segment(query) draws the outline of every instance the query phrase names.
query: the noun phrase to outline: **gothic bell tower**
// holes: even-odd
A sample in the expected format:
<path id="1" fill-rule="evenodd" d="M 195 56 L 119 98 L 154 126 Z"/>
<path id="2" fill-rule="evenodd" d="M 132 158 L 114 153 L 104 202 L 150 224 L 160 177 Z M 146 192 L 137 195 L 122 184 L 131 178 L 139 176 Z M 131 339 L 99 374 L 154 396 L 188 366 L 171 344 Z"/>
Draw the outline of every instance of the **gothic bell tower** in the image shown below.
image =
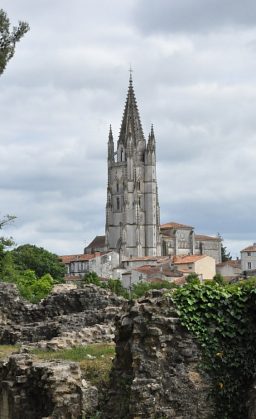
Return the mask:
<path id="1" fill-rule="evenodd" d="M 121 260 L 130 257 L 155 256 L 161 254 L 160 233 L 160 213 L 156 174 L 156 147 L 154 131 L 152 126 L 147 143 L 144 137 L 133 86 L 132 75 L 130 77 L 128 90 L 116 152 L 111 125 L 110 128 L 108 142 L 108 175 L 106 217 L 106 245 L 109 250 L 119 251 Z"/>

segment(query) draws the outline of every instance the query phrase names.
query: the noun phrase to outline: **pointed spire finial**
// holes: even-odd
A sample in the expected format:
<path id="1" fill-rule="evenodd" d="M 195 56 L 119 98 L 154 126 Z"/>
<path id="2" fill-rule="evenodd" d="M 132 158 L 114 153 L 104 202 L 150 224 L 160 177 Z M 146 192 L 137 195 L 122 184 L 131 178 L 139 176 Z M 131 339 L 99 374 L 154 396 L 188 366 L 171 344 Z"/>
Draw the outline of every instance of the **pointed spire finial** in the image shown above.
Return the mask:
<path id="1" fill-rule="evenodd" d="M 129 81 L 131 85 L 132 83 L 132 73 L 133 71 L 130 63 L 130 69 L 129 70 L 130 74 Z"/>
<path id="2" fill-rule="evenodd" d="M 153 149 L 154 151 L 155 146 L 155 142 L 154 127 L 152 123 L 151 125 L 151 131 L 150 131 L 148 140 L 147 149 L 152 151 Z"/>
<path id="3" fill-rule="evenodd" d="M 109 140 L 112 141 L 113 141 L 112 127 L 110 123 L 109 136 Z"/>
<path id="4" fill-rule="evenodd" d="M 119 135 L 119 139 L 118 142 L 126 145 L 129 133 L 131 132 L 133 140 L 135 145 L 140 141 L 145 141 L 141 123 L 137 104 L 136 100 L 133 85 L 132 74 L 133 70 L 130 66 L 130 74 L 128 90 L 126 100 L 125 106 L 122 119 L 121 127 Z"/>

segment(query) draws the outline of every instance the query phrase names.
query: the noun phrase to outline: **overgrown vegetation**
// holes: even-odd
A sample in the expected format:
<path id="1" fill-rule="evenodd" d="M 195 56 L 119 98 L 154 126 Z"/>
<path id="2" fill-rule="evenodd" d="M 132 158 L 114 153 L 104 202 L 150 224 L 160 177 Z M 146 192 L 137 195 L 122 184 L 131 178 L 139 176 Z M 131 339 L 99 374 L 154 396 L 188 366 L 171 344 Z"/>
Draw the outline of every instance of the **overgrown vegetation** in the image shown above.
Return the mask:
<path id="1" fill-rule="evenodd" d="M 38 303 L 42 299 L 46 297 L 52 290 L 54 283 L 53 279 L 50 274 L 46 274 L 40 278 L 37 278 L 34 271 L 30 270 L 25 270 L 21 275 L 16 278 L 16 283 L 20 293 L 22 297 L 33 303 Z"/>
<path id="2" fill-rule="evenodd" d="M 23 297 L 32 303 L 36 303 L 47 296 L 52 290 L 54 283 L 64 282 L 65 266 L 59 260 L 58 256 L 40 247 L 28 244 L 20 246 L 12 250 L 8 250 L 8 247 L 15 245 L 12 238 L 0 237 L 0 281 L 15 283 Z M 0 221 L 0 230 L 15 219 L 17 217 L 8 215 Z"/>
<path id="3" fill-rule="evenodd" d="M 176 288 L 176 285 L 166 280 L 165 281 L 157 282 L 139 282 L 135 284 L 133 284 L 131 291 L 131 298 L 135 299 L 138 298 L 142 297 L 147 292 L 154 289 L 163 289 L 163 288 L 167 289 L 171 289 Z"/>
<path id="4" fill-rule="evenodd" d="M 90 381 L 93 385 L 101 384 L 108 381 L 109 377 L 109 373 L 112 365 L 112 360 L 114 356 L 115 352 L 115 348 L 113 344 L 89 344 L 91 345 L 82 346 L 70 349 L 65 349 L 57 351 L 45 351 L 36 349 L 31 352 L 38 357 L 49 360 L 55 359 L 68 360 L 72 361 L 79 362 L 84 378 Z"/>
<path id="5" fill-rule="evenodd" d="M 222 284 L 218 281 L 209 281 L 203 284 L 193 281 L 174 291 L 171 296 L 177 307 L 182 323 L 197 339 L 203 349 L 203 367 L 211 377 L 213 382 L 212 394 L 216 402 L 216 419 L 244 419 L 246 410 L 245 403 L 256 369 L 256 327 L 256 312 L 255 308 L 256 292 L 256 277 L 247 281 L 242 281 L 235 284 Z"/>
<path id="6" fill-rule="evenodd" d="M 135 284 L 133 284 L 130 290 L 124 288 L 120 280 L 114 279 L 110 279 L 106 281 L 101 281 L 97 274 L 93 272 L 85 275 L 84 278 L 84 282 L 89 284 L 93 284 L 105 289 L 109 289 L 112 292 L 127 299 L 134 299 L 142 297 L 147 292 L 153 289 L 164 289 L 162 288 L 171 289 L 177 287 L 172 283 L 168 281 L 154 282 L 147 282 L 141 281 Z"/>
<path id="7" fill-rule="evenodd" d="M 60 262 L 59 257 L 55 254 L 46 250 L 44 248 L 29 244 L 25 244 L 17 247 L 10 252 L 16 271 L 22 272 L 28 270 L 34 271 L 37 278 L 40 278 L 46 274 L 50 274 L 53 279 L 55 283 L 62 282 L 65 274 L 65 266 Z"/>
<path id="8" fill-rule="evenodd" d="M 130 297 L 128 292 L 123 286 L 120 280 L 116 279 L 110 279 L 106 281 L 104 281 L 100 280 L 100 279 L 95 272 L 91 272 L 87 274 L 86 274 L 83 279 L 84 283 L 89 284 L 93 284 L 100 287 L 101 288 L 107 289 L 119 296 L 126 298 Z"/>

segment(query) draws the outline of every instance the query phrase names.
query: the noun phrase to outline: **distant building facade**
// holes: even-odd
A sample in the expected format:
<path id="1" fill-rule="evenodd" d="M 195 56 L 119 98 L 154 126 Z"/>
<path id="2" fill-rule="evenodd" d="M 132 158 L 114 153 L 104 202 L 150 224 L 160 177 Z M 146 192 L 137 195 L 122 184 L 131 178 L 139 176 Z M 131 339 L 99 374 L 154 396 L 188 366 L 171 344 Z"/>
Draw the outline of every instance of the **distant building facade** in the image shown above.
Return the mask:
<path id="1" fill-rule="evenodd" d="M 254 245 L 249 246 L 242 250 L 241 251 L 241 267 L 242 271 L 256 271 L 256 243 L 252 244 Z"/>
<path id="2" fill-rule="evenodd" d="M 230 280 L 240 277 L 242 273 L 241 264 L 241 260 L 227 260 L 227 261 L 220 263 L 216 265 L 216 272 L 223 276 L 225 279 Z"/>
<path id="3" fill-rule="evenodd" d="M 170 222 L 162 225 L 160 229 L 161 235 L 162 255 L 174 256 L 193 255 L 207 255 L 215 259 L 216 263 L 221 263 L 221 238 L 218 236 L 215 237 L 204 235 L 195 234 L 194 227 L 187 225 L 174 222 Z"/>
<path id="4" fill-rule="evenodd" d="M 183 256 L 177 256 L 173 258 L 173 266 L 175 267 L 180 271 L 187 274 L 192 273 L 196 273 L 201 280 L 212 279 L 216 273 L 216 262 L 214 258 L 210 256 L 206 255 L 187 255 Z"/>
<path id="5" fill-rule="evenodd" d="M 73 280 L 83 278 L 86 273 L 94 272 L 101 278 L 108 279 L 113 277 L 113 270 L 119 266 L 119 254 L 115 252 L 106 252 L 104 253 L 97 252 L 93 253 L 72 255 L 60 256 L 60 260 L 65 264 L 66 270 L 66 280 L 70 279 Z"/>

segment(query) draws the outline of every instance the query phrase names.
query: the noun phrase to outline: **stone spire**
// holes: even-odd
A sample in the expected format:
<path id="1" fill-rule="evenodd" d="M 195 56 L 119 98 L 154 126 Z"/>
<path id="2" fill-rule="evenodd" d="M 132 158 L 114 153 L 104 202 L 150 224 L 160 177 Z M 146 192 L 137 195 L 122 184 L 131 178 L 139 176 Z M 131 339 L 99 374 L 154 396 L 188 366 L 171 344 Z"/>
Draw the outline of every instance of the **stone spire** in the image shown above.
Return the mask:
<path id="1" fill-rule="evenodd" d="M 133 141 L 136 147 L 139 141 L 144 141 L 144 136 L 137 105 L 134 91 L 133 84 L 132 75 L 130 74 L 129 84 L 126 102 L 122 120 L 120 133 L 118 142 L 124 144 L 126 147 L 128 138 L 132 135 Z"/>
<path id="2" fill-rule="evenodd" d="M 112 127 L 110 123 L 109 136 L 109 142 L 113 142 L 113 138 Z"/>
<path id="3" fill-rule="evenodd" d="M 155 151 L 155 138 L 153 124 L 151 126 L 151 131 L 149 135 L 147 146 L 147 150 L 150 151 Z"/>
<path id="4" fill-rule="evenodd" d="M 110 161 L 114 161 L 114 143 L 113 139 L 112 128 L 110 124 L 109 136 L 108 143 L 108 160 Z"/>

